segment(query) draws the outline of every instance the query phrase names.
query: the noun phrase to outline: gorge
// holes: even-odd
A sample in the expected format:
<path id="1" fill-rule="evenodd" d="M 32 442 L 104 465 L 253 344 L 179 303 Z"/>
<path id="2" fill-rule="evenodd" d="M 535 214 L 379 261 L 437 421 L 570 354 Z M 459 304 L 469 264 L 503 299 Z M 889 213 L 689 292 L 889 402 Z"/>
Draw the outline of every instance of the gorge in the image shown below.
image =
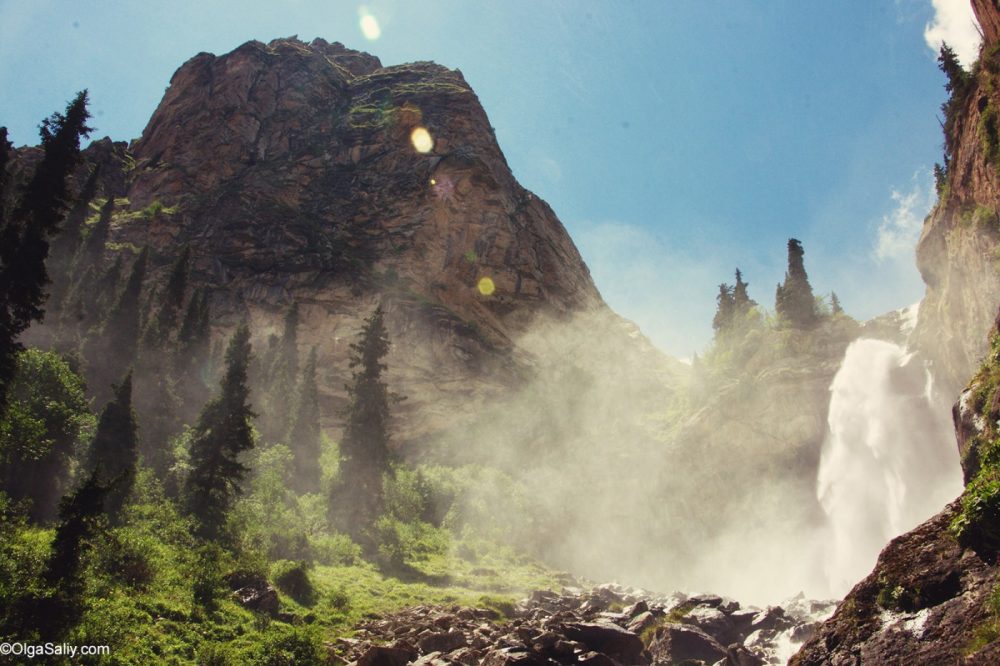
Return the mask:
<path id="1" fill-rule="evenodd" d="M 938 203 L 925 223 L 916 256 L 928 292 L 919 307 L 861 323 L 809 285 L 800 241 L 788 241 L 788 270 L 772 307 L 736 273 L 736 286 L 721 285 L 712 345 L 688 364 L 665 354 L 606 304 L 572 238 L 547 203 L 516 181 L 480 102 L 462 73 L 427 61 L 384 67 L 377 57 L 320 39 L 249 41 L 223 56 L 201 53 L 181 65 L 139 140 L 95 140 L 66 171 L 69 192 L 61 235 L 49 234 L 46 314 L 22 335 L 10 406 L 0 419 L 1 639 L 108 643 L 121 663 L 548 663 L 779 663 L 825 663 L 960 660 L 986 664 L 1000 652 L 1000 613 L 994 589 L 1000 503 L 997 481 L 998 343 L 987 338 L 998 308 L 1000 7 L 992 0 L 973 1 L 985 44 L 972 70 L 951 69 Z M 242 443 L 212 533 L 190 499 L 205 445 L 223 426 L 209 420 L 239 402 Z M 3 148 L 2 211 L 6 239 L 31 240 L 30 186 L 54 151 L 44 132 L 42 147 Z M 132 441 L 130 471 L 108 477 L 96 449 L 116 413 L 123 424 L 113 441 Z M 379 467 L 352 475 L 350 446 L 371 440 L 386 449 Z M 370 492 L 373 515 L 338 524 L 337 509 Z M 85 498 L 120 487 L 128 477 L 129 490 L 114 511 Z"/>

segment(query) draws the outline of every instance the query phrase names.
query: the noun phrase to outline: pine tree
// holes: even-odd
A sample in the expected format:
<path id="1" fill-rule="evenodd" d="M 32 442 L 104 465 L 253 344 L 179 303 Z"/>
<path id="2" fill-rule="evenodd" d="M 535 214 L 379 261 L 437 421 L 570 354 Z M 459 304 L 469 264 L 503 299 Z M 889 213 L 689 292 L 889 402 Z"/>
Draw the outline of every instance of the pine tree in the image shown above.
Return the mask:
<path id="1" fill-rule="evenodd" d="M 178 415 L 182 423 L 191 423 L 197 416 L 199 408 L 207 402 L 211 393 L 208 384 L 210 373 L 210 314 L 207 294 L 204 288 L 199 288 L 192 296 L 185 311 L 177 338 L 177 350 L 173 365 L 173 372 L 178 381 L 180 404 Z"/>
<path id="2" fill-rule="evenodd" d="M 103 387 L 108 386 L 125 372 L 135 361 L 141 326 L 141 295 L 148 262 L 148 250 L 144 248 L 134 262 L 125 286 L 114 306 L 98 331 L 93 332 L 84 350 L 85 355 L 91 370 L 89 381 L 99 399 L 107 400 L 108 396 Z"/>
<path id="3" fill-rule="evenodd" d="M 49 302 L 56 307 L 61 307 L 66 293 L 70 285 L 73 258 L 83 243 L 83 230 L 90 211 L 90 203 L 96 194 L 100 169 L 99 165 L 93 168 L 83 186 L 78 197 L 63 222 L 61 233 L 52 240 L 50 247 L 48 265 L 53 281 Z"/>
<path id="4" fill-rule="evenodd" d="M 384 323 L 384 316 L 381 304 L 366 321 L 357 341 L 351 345 L 350 367 L 354 369 L 352 383 L 346 386 L 350 403 L 340 451 L 342 457 L 338 482 L 331 491 L 331 522 L 339 529 L 346 531 L 370 548 L 374 545 L 371 539 L 370 529 L 382 511 L 384 502 L 381 477 L 390 470 L 391 455 L 389 445 L 389 409 L 390 395 L 381 374 L 386 368 L 382 361 L 389 349 L 388 335 Z"/>
<path id="5" fill-rule="evenodd" d="M 248 403 L 247 371 L 251 352 L 249 328 L 243 323 L 235 333 L 226 352 L 226 371 L 221 383 L 220 394 L 204 406 L 195 428 L 190 447 L 191 471 L 186 481 L 185 492 L 188 511 L 197 521 L 197 535 L 215 541 L 223 537 L 228 513 L 235 499 L 241 492 L 241 482 L 249 469 L 239 461 L 240 454 L 251 449 L 254 445 L 251 421 L 255 417 Z"/>
<path id="6" fill-rule="evenodd" d="M 839 299 L 835 292 L 831 292 L 831 311 L 833 315 L 843 314 L 843 309 Z"/>
<path id="7" fill-rule="evenodd" d="M 106 243 L 110 233 L 110 225 L 115 207 L 115 200 L 110 196 L 101 208 L 98 220 L 87 236 L 80 250 L 80 255 L 76 261 L 76 269 L 77 273 L 88 267 L 97 267 L 104 252 Z"/>
<path id="8" fill-rule="evenodd" d="M 178 323 L 177 319 L 183 305 L 186 293 L 190 266 L 190 245 L 185 245 L 180 254 L 171 267 L 165 287 L 159 296 L 158 308 L 155 315 L 151 319 L 143 336 L 143 343 L 145 347 L 155 349 L 163 349 L 171 335 L 177 327 Z"/>
<path id="9" fill-rule="evenodd" d="M 265 440 L 272 442 L 277 441 L 288 433 L 294 406 L 292 401 L 298 373 L 298 304 L 294 301 L 284 317 L 283 332 L 273 350 L 274 354 L 270 367 L 265 369 L 266 397 L 266 408 L 261 427 Z"/>
<path id="10" fill-rule="evenodd" d="M 0 406 L 6 403 L 8 389 L 15 367 L 16 354 L 21 348 L 17 338 L 34 321 L 42 320 L 45 297 L 44 289 L 49 280 L 45 265 L 49 249 L 49 238 L 58 232 L 68 199 L 67 178 L 80 159 L 80 139 L 91 131 L 86 124 L 89 114 L 86 108 L 87 94 L 83 90 L 68 106 L 65 114 L 57 113 L 43 121 L 40 131 L 43 151 L 43 156 L 10 215 L 5 214 L 0 232 Z M 9 151 L 5 149 L 3 161 L 9 160 Z"/>
<path id="11" fill-rule="evenodd" d="M 96 476 L 99 483 L 108 489 L 104 508 L 112 522 L 116 522 L 134 484 L 138 459 L 138 439 L 136 417 L 132 410 L 132 373 L 129 372 L 119 386 L 115 387 L 114 397 L 104 408 L 99 419 L 96 434 L 89 450 L 88 467 Z"/>
<path id="12" fill-rule="evenodd" d="M 717 334 L 723 333 L 729 329 L 732 325 L 735 307 L 735 303 L 733 289 L 730 285 L 723 283 L 719 285 L 719 292 L 717 296 L 717 310 L 713 320 L 713 328 Z"/>
<path id="13" fill-rule="evenodd" d="M 297 403 L 292 424 L 287 439 L 293 455 L 293 472 L 292 485 L 298 493 L 310 493 L 319 491 L 320 477 L 321 430 L 316 377 L 317 356 L 315 346 L 310 352 L 306 365 L 302 373 L 297 394 Z"/>
<path id="14" fill-rule="evenodd" d="M 783 284 L 779 285 L 776 291 L 776 311 L 779 318 L 785 325 L 795 328 L 810 328 L 818 322 L 818 315 L 814 296 L 805 270 L 803 257 L 804 251 L 801 242 L 796 239 L 788 239 L 788 266 Z"/>
<path id="15" fill-rule="evenodd" d="M 145 463 L 161 474 L 167 473 L 171 462 L 168 444 L 170 437 L 181 429 L 180 415 L 181 405 L 173 364 L 175 349 L 173 344 L 179 325 L 178 318 L 186 295 L 190 258 L 190 250 L 186 245 L 171 267 L 166 284 L 158 296 L 157 308 L 145 329 L 136 364 L 137 394 L 136 406 L 142 424 L 143 436 L 142 452 Z"/>
<path id="16" fill-rule="evenodd" d="M 54 640 L 63 636 L 80 618 L 84 609 L 83 602 L 85 583 L 83 575 L 85 554 L 90 547 L 90 543 L 100 528 L 108 489 L 99 482 L 97 473 L 92 472 L 84 483 L 63 499 L 60 505 L 60 520 L 52 545 L 52 550 L 42 578 L 52 587 L 50 593 L 34 604 L 35 623 L 43 640 Z"/>
<path id="17" fill-rule="evenodd" d="M 749 298 L 748 291 L 749 284 L 743 281 L 741 272 L 738 267 L 735 272 L 736 283 L 733 289 L 733 304 L 735 316 L 742 319 L 752 308 L 756 307 L 757 303 Z"/>

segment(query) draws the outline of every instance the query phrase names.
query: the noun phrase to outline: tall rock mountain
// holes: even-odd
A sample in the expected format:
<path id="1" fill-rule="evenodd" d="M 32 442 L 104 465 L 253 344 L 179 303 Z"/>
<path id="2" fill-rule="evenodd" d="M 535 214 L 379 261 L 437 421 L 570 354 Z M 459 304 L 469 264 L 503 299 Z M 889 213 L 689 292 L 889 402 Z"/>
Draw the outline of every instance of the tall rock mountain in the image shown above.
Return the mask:
<path id="1" fill-rule="evenodd" d="M 1000 658 L 1000 594 L 996 583 L 1000 574 L 1000 479 L 998 418 L 1000 414 L 1000 318 L 996 318 L 1000 296 L 1000 145 L 1000 4 L 995 0 L 971 1 L 984 35 L 984 46 L 974 70 L 955 89 L 946 109 L 947 174 L 939 186 L 939 203 L 926 221 L 918 249 L 918 264 L 928 287 L 915 333 L 917 347 L 934 362 L 936 379 L 955 396 L 979 367 L 954 409 L 957 442 L 967 485 L 962 496 L 924 524 L 890 542 L 882 552 L 873 572 L 853 588 L 834 614 L 792 660 L 792 664 L 936 663 L 996 664 Z M 985 335 L 996 317 L 992 336 Z"/>
<path id="2" fill-rule="evenodd" d="M 916 347 L 934 362 L 936 377 L 947 395 L 956 395 L 976 369 L 986 350 L 985 339 L 1000 301 L 1000 150 L 998 146 L 998 121 L 1000 110 L 1000 56 L 997 39 L 1000 34 L 1000 10 L 994 0 L 974 0 L 972 4 L 983 31 L 985 42 L 981 57 L 967 81 L 958 83 L 945 110 L 946 175 L 939 187 L 939 202 L 925 222 L 917 250 L 917 263 L 927 287 L 914 337 Z"/>
<path id="3" fill-rule="evenodd" d="M 564 320 L 588 312 L 626 341 L 636 330 L 607 309 L 573 243 L 548 205 L 515 182 L 479 101 L 459 71 L 426 62 L 384 68 L 376 57 L 318 39 L 308 44 L 291 38 L 264 43 L 251 41 L 225 55 L 198 54 L 179 69 L 140 139 L 130 146 L 121 192 L 133 214 L 116 217 L 115 241 L 152 248 L 154 261 L 163 267 L 184 243 L 191 245 L 195 283 L 209 286 L 216 333 L 220 336 L 246 316 L 259 340 L 280 329 L 282 315 L 294 301 L 299 304 L 301 350 L 317 347 L 326 424 L 335 428 L 337 407 L 342 406 L 349 345 L 376 303 L 384 301 L 393 349 L 388 361 L 391 388 L 410 397 L 400 408 L 399 440 L 413 443 L 480 409 L 503 389 L 520 383 L 531 364 L 528 352 L 516 342 L 540 319 Z M 414 140 L 414 131 L 431 141 L 425 146 Z M 646 342 L 643 353 L 659 356 Z"/>

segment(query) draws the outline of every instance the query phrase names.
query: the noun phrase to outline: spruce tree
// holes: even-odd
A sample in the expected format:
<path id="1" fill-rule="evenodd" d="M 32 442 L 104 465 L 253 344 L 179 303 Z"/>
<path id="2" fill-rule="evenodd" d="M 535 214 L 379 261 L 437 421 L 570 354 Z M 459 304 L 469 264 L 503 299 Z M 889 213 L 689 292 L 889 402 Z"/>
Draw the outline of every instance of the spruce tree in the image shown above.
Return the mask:
<path id="1" fill-rule="evenodd" d="M 108 489 L 99 482 L 97 473 L 92 472 L 83 484 L 63 499 L 60 505 L 60 521 L 53 540 L 51 554 L 46 564 L 43 578 L 50 587 L 50 593 L 34 603 L 35 624 L 42 640 L 55 640 L 64 636 L 67 631 L 79 621 L 84 609 L 83 597 L 85 588 L 84 573 L 84 557 L 100 527 Z"/>
<path id="2" fill-rule="evenodd" d="M 803 257 L 804 251 L 801 242 L 796 239 L 789 239 L 787 247 L 788 253 L 788 266 L 783 284 L 779 285 L 776 291 L 776 311 L 780 321 L 785 325 L 795 328 L 810 328 L 818 322 L 818 315 L 815 299 L 805 270 Z"/>
<path id="3" fill-rule="evenodd" d="M 166 473 L 171 463 L 168 441 L 180 428 L 181 399 L 178 394 L 177 380 L 173 367 L 175 347 L 174 342 L 179 326 L 178 318 L 186 295 L 190 257 L 190 249 L 186 246 L 172 265 L 166 283 L 158 296 L 156 310 L 145 329 L 137 360 L 137 394 L 136 407 L 141 420 L 143 433 L 142 452 L 145 463 L 161 474 Z"/>
<path id="4" fill-rule="evenodd" d="M 346 386 L 349 402 L 346 424 L 341 444 L 341 461 L 339 479 L 331 491 L 331 521 L 336 528 L 346 531 L 370 549 L 374 546 L 371 536 L 370 529 L 382 511 L 384 503 L 382 483 L 383 474 L 389 472 L 391 459 L 389 444 L 389 409 L 390 395 L 381 374 L 387 368 L 382 361 L 388 352 L 389 344 L 382 308 L 380 304 L 366 321 L 357 342 L 351 344 L 350 367 L 354 370 L 351 384 Z"/>
<path id="5" fill-rule="evenodd" d="M 90 383 L 99 399 L 107 400 L 107 392 L 103 389 L 125 373 L 126 369 L 134 363 L 139 340 L 141 325 L 141 295 L 148 262 L 148 250 L 144 248 L 134 262 L 124 288 L 102 325 L 99 332 L 94 331 L 85 349 L 85 355 L 91 370 Z"/>
<path id="6" fill-rule="evenodd" d="M 831 292 L 831 311 L 833 315 L 843 314 L 843 309 L 839 299 L 835 292 Z"/>
<path id="7" fill-rule="evenodd" d="M 239 461 L 240 455 L 254 446 L 251 422 L 254 416 L 248 403 L 247 371 L 251 352 L 249 328 L 243 323 L 233 335 L 226 353 L 226 369 L 218 396 L 205 405 L 196 424 L 190 446 L 191 471 L 186 481 L 185 492 L 188 512 L 197 520 L 197 536 L 216 541 L 224 536 L 226 520 L 231 506 L 241 491 L 241 482 L 249 469 Z"/>
<path id="8" fill-rule="evenodd" d="M 67 178 L 80 161 L 80 139 L 91 131 L 86 124 L 89 114 L 86 108 L 87 94 L 83 90 L 68 106 L 65 114 L 56 113 L 42 123 L 40 130 L 43 152 L 42 157 L 11 213 L 5 214 L 0 232 L 0 406 L 6 403 L 8 389 L 15 367 L 16 354 L 21 348 L 17 338 L 34 321 L 42 320 L 45 297 L 44 289 L 49 280 L 45 265 L 49 249 L 49 238 L 57 232 L 65 211 L 68 197 Z M 9 160 L 9 150 L 2 150 L 4 161 Z"/>
<path id="9" fill-rule="evenodd" d="M 177 337 L 177 349 L 173 364 L 173 372 L 178 384 L 180 404 L 178 415 L 182 423 L 190 423 L 197 417 L 198 409 L 208 401 L 211 392 L 208 385 L 208 378 L 210 374 L 210 313 L 207 293 L 203 287 L 194 292 L 188 304 Z"/>
<path id="10" fill-rule="evenodd" d="M 61 233 L 51 241 L 48 264 L 53 283 L 50 296 L 50 304 L 61 308 L 66 293 L 70 286 L 73 259 L 78 250 L 82 246 L 85 223 L 90 211 L 90 203 L 96 194 L 100 169 L 99 165 L 93 168 L 83 186 L 78 197 L 63 222 Z"/>
<path id="11" fill-rule="evenodd" d="M 97 268 L 103 255 L 110 232 L 110 225 L 115 207 L 115 201 L 113 197 L 109 197 L 102 206 L 96 223 L 87 236 L 80 250 L 80 255 L 76 261 L 76 269 L 78 273 L 88 267 Z"/>
<path id="12" fill-rule="evenodd" d="M 302 373 L 297 394 L 297 402 L 293 420 L 287 439 L 293 455 L 293 472 L 292 485 L 298 493 L 310 493 L 319 491 L 320 479 L 321 428 L 316 379 L 317 356 L 315 346 L 311 351 Z"/>
<path id="13" fill-rule="evenodd" d="M 732 325 L 735 307 L 735 302 L 733 288 L 727 284 L 723 283 L 719 285 L 719 292 L 717 296 L 717 310 L 713 320 L 713 328 L 717 334 L 726 332 Z"/>
<path id="14" fill-rule="evenodd" d="M 146 348 L 162 350 L 178 326 L 178 318 L 185 299 L 190 267 L 190 246 L 185 245 L 180 254 L 171 267 L 167 282 L 159 296 L 157 311 L 151 319 L 143 336 L 143 343 Z"/>
<path id="15" fill-rule="evenodd" d="M 266 396 L 266 408 L 261 426 L 265 440 L 275 442 L 288 433 L 291 417 L 295 406 L 292 399 L 294 393 L 298 372 L 298 304 L 294 301 L 285 314 L 283 332 L 273 349 L 273 360 L 269 368 L 265 368 Z"/>
<path id="16" fill-rule="evenodd" d="M 132 373 L 129 372 L 119 386 L 115 387 L 113 399 L 104 407 L 99 419 L 95 436 L 89 450 L 88 467 L 96 476 L 99 483 L 108 489 L 104 508 L 112 522 L 116 522 L 134 484 L 138 460 L 138 439 L 136 418 L 132 408 Z"/>
<path id="17" fill-rule="evenodd" d="M 753 308 L 758 304 L 748 297 L 748 283 L 743 281 L 742 274 L 738 267 L 735 272 L 736 283 L 733 289 L 733 304 L 735 316 L 741 319 Z"/>

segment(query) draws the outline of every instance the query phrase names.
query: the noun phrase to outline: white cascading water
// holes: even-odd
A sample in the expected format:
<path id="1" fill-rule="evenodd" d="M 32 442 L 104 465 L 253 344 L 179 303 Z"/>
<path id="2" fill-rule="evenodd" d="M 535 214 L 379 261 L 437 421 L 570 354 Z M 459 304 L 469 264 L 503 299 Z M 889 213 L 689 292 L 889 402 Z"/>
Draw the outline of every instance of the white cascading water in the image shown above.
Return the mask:
<path id="1" fill-rule="evenodd" d="M 924 363 L 898 345 L 875 339 L 858 339 L 849 346 L 832 386 L 828 421 L 830 430 L 823 446 L 817 482 L 817 496 L 828 519 L 825 571 L 831 594 L 840 597 L 873 569 L 879 553 L 889 540 L 913 528 L 942 509 L 962 490 L 962 477 L 950 414 L 950 404 L 934 395 L 932 377 Z"/>

